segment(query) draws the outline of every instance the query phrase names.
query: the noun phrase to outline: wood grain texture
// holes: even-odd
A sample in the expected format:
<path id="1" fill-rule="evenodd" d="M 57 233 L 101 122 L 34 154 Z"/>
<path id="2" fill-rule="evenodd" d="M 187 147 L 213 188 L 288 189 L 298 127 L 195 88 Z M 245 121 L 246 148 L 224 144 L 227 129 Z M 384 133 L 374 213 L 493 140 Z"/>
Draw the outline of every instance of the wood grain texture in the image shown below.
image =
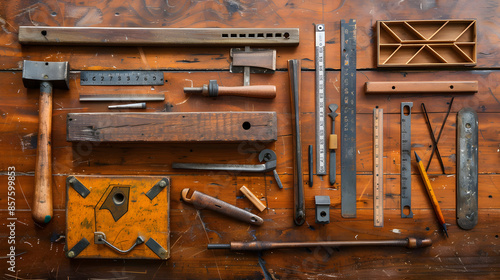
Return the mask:
<path id="1" fill-rule="evenodd" d="M 109 27 L 64 27 L 42 26 L 19 26 L 19 32 L 18 39 L 21 44 L 32 45 L 75 45 L 79 46 L 83 45 L 96 46 L 161 46 L 165 47 L 172 46 L 189 46 L 193 45 L 204 46 L 261 46 L 288 45 L 293 46 L 299 44 L 299 30 L 295 28 L 203 28 L 131 28 Z"/>
<path id="2" fill-rule="evenodd" d="M 314 27 L 312 23 L 321 22 L 325 24 L 327 45 L 325 65 L 327 69 L 340 69 L 340 33 L 340 19 L 357 18 L 357 31 L 358 69 L 376 68 L 376 20 L 463 19 L 477 18 L 477 67 L 499 67 L 500 63 L 495 55 L 500 52 L 500 37 L 488 35 L 499 26 L 498 12 L 499 8 L 495 0 L 483 0 L 477 5 L 471 5 L 469 0 L 431 2 L 405 1 L 399 3 L 389 0 L 384 0 L 367 3 L 363 0 L 346 1 L 338 0 L 324 2 L 307 2 L 280 0 L 269 2 L 265 0 L 249 1 L 197 1 L 193 2 L 184 0 L 166 3 L 162 2 L 136 2 L 129 4 L 71 0 L 62 2 L 53 0 L 38 1 L 22 0 L 2 4 L 2 16 L 5 33 L 0 38 L 2 64 L 5 69 L 20 69 L 19 62 L 28 57 L 34 60 L 50 59 L 60 61 L 71 61 L 71 68 L 80 70 L 96 68 L 141 69 L 229 69 L 229 48 L 204 48 L 174 49 L 155 47 L 130 47 L 117 49 L 85 47 L 47 47 L 29 46 L 21 48 L 17 40 L 19 26 L 133 27 L 164 27 L 175 28 L 236 27 L 246 28 L 291 27 L 300 29 L 301 41 L 297 48 L 277 47 L 278 58 L 277 69 L 285 69 L 287 59 L 300 59 L 304 62 L 302 66 L 307 69 L 314 69 Z"/>
<path id="3" fill-rule="evenodd" d="M 52 117 L 53 99 L 52 84 L 42 83 L 40 87 L 39 102 L 39 120 L 37 144 L 37 150 L 35 170 L 35 185 L 32 215 L 34 220 L 41 224 L 48 223 L 51 219 L 53 214 L 52 197 L 52 142 L 51 138 L 52 132 Z"/>
<path id="4" fill-rule="evenodd" d="M 366 94 L 392 94 L 401 93 L 476 93 L 478 90 L 478 83 L 475 81 L 430 81 L 408 82 L 396 82 L 367 82 L 365 85 L 365 90 Z"/>
<path id="5" fill-rule="evenodd" d="M 16 167 L 16 273 L 10 272 L 4 258 L 0 265 L 3 278 L 66 279 L 96 278 L 103 279 L 263 279 L 266 273 L 275 279 L 386 278 L 441 278 L 479 278 L 496 279 L 500 277 L 499 224 L 500 169 L 499 165 L 500 67 L 499 7 L 496 0 L 401 1 L 297 1 L 293 0 L 255 1 L 89 1 L 22 0 L 1 2 L 0 7 L 0 60 L 0 88 L 0 222 L 8 224 L 8 166 Z M 66 232 L 66 178 L 69 174 L 167 176 L 172 178 L 171 201 L 171 257 L 167 262 L 95 260 L 69 260 L 64 255 L 65 239 L 57 239 Z M 339 55 L 340 51 L 340 19 L 357 19 L 357 206 L 358 219 L 347 220 L 340 217 L 340 173 L 334 186 L 330 187 L 326 176 L 314 176 L 314 188 L 305 187 L 306 223 L 298 228 L 293 221 L 293 160 L 290 94 L 286 65 L 288 59 L 300 59 L 303 68 L 300 106 L 303 147 L 314 143 L 314 23 L 324 23 L 326 28 L 326 103 L 340 103 Z M 145 47 L 21 46 L 17 41 L 19 26 L 65 26 L 174 28 L 235 27 L 300 27 L 301 41 L 297 47 L 277 47 L 276 74 L 251 74 L 252 85 L 276 85 L 276 99 L 255 99 L 233 96 L 210 98 L 184 93 L 182 88 L 201 85 L 212 79 L 222 86 L 241 86 L 243 74 L 229 73 L 230 47 L 211 47 L 177 48 Z M 97 143 L 66 141 L 66 119 L 68 113 L 87 113 L 108 112 L 106 107 L 119 102 L 78 102 L 79 94 L 163 93 L 165 102 L 149 102 L 146 110 L 121 110 L 121 112 L 149 112 L 154 113 L 270 111 L 277 113 L 277 142 L 245 142 L 220 144 L 202 143 Z M 477 19 L 477 65 L 473 68 L 432 70 L 424 69 L 376 69 L 376 39 L 375 24 L 377 20 L 432 19 Z M 73 70 L 70 76 L 70 90 L 54 95 L 52 119 L 52 176 L 54 213 L 52 221 L 45 227 L 36 226 L 31 217 L 34 193 L 38 122 L 38 90 L 23 88 L 21 76 L 22 59 L 50 61 L 69 61 Z M 401 219 L 399 207 L 399 114 L 401 102 L 414 101 L 412 120 L 412 147 L 426 164 L 431 152 L 431 144 L 419 104 L 425 102 L 435 134 L 439 129 L 453 95 L 455 99 L 439 144 L 447 174 L 442 175 L 436 160 L 430 165 L 429 176 L 449 230 L 449 240 L 443 237 L 415 164 L 412 165 L 412 193 L 413 219 Z M 460 230 L 455 220 L 456 174 L 456 112 L 465 107 L 472 107 L 479 116 L 479 223 L 472 231 Z M 420 250 L 400 248 L 316 248 L 268 251 L 261 254 L 206 250 L 207 243 L 228 243 L 232 241 L 297 241 L 399 239 L 409 235 L 433 239 L 433 247 Z M 435 94 L 366 95 L 365 82 L 455 81 L 478 81 L 478 91 L 475 95 Z M 78 71 L 104 69 L 163 70 L 165 85 L 150 87 L 113 87 L 81 86 Z M 240 174 L 221 172 L 203 172 L 171 169 L 171 162 L 239 163 L 256 164 L 259 151 L 267 147 L 277 153 L 277 169 L 284 187 L 281 191 L 270 174 Z M 384 109 L 384 228 L 373 228 L 372 113 L 375 106 Z M 210 211 L 198 210 L 180 200 L 182 188 L 198 190 L 261 216 L 265 222 L 259 229 Z M 331 199 L 330 225 L 316 225 L 314 219 L 314 195 L 329 195 Z M 238 191 L 245 184 L 268 208 L 260 212 Z M 4 256 L 9 253 L 8 228 L 4 225 L 0 230 L 0 253 Z M 308 166 L 304 157 L 301 166 Z"/>
<path id="6" fill-rule="evenodd" d="M 187 112 L 183 113 L 69 113 L 67 119 L 67 142 L 80 142 L 84 141 L 95 142 L 210 142 L 214 143 L 223 142 L 257 141 L 268 142 L 277 140 L 276 114 L 272 112 Z"/>

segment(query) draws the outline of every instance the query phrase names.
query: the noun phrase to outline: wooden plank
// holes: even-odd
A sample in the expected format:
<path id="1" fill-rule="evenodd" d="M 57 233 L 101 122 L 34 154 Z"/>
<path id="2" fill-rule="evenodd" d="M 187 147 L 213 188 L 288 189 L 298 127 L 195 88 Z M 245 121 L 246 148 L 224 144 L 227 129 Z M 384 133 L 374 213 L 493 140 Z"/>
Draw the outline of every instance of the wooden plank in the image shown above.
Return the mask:
<path id="1" fill-rule="evenodd" d="M 365 87 L 365 92 L 368 94 L 385 94 L 408 93 L 476 93 L 478 90 L 478 81 L 430 81 L 406 82 L 392 81 L 394 82 L 366 82 Z"/>
<path id="2" fill-rule="evenodd" d="M 101 142 L 225 142 L 248 141 L 277 141 L 277 121 L 275 112 L 187 112 L 185 113 L 69 113 L 67 119 L 67 141 L 74 142 L 80 141 Z"/>
<path id="3" fill-rule="evenodd" d="M 70 45 L 109 46 L 178 46 L 192 45 L 211 46 L 243 46 L 286 45 L 294 46 L 299 44 L 299 28 L 145 28 L 105 27 L 62 27 L 40 26 L 19 26 L 19 43 L 27 45 Z"/>

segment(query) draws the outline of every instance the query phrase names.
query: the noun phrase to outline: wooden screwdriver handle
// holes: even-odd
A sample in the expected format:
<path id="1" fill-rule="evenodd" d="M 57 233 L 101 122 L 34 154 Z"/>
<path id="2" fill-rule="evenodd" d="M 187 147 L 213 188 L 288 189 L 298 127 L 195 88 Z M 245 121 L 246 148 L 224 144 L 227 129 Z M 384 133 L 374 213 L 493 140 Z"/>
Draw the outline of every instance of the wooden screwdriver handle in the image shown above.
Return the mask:
<path id="1" fill-rule="evenodd" d="M 262 98 L 266 98 L 271 99 L 276 97 L 276 86 L 272 85 L 256 85 L 252 86 L 242 86 L 230 87 L 218 86 L 218 96 L 238 96 L 247 97 Z"/>
<path id="2" fill-rule="evenodd" d="M 32 213 L 33 219 L 39 223 L 47 223 L 51 220 L 53 213 L 51 180 L 52 178 L 51 153 L 51 132 L 52 110 L 52 85 L 48 82 L 41 82 L 40 87 L 39 112 L 39 126 L 37 148 L 37 152 L 35 172 L 35 182 L 34 199 Z"/>

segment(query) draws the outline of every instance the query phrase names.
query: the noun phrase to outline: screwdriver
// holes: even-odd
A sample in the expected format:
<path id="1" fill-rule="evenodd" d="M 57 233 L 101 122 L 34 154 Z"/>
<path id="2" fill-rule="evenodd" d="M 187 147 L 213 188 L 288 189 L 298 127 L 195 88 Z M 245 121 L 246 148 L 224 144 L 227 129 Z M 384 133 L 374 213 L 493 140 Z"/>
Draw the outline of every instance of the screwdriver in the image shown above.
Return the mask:
<path id="1" fill-rule="evenodd" d="M 247 97 L 260 98 L 271 99 L 276 97 L 276 86 L 272 85 L 263 85 L 245 86 L 227 87 L 218 85 L 216 80 L 210 80 L 208 85 L 204 85 L 201 87 L 185 87 L 184 90 L 185 93 L 198 93 L 208 97 L 227 96 L 240 96 Z"/>
<path id="2" fill-rule="evenodd" d="M 420 158 L 417 154 L 418 153 L 414 152 L 417 162 L 418 168 L 419 170 L 428 194 L 435 212 L 438 220 L 441 225 L 442 225 L 444 233 L 445 233 L 448 238 L 448 235 L 447 230 L 444 218 L 442 213 L 438 202 L 432 187 L 429 179 L 422 162 Z"/>

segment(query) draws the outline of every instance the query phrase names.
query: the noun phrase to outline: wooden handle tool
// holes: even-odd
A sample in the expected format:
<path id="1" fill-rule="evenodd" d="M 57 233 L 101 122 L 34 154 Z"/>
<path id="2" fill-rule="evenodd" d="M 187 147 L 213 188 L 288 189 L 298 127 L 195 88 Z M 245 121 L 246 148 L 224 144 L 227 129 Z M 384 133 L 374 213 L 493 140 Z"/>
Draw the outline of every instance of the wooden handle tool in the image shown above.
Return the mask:
<path id="1" fill-rule="evenodd" d="M 25 60 L 23 64 L 23 83 L 26 88 L 40 88 L 39 111 L 39 125 L 35 174 L 35 180 L 34 199 L 32 213 L 33 219 L 39 223 L 48 223 L 51 219 L 53 214 L 51 180 L 52 179 L 51 148 L 52 92 L 53 88 L 58 88 L 69 89 L 69 66 L 68 62 L 51 62 L 33 61 Z"/>
<path id="2" fill-rule="evenodd" d="M 204 85 L 201 87 L 185 87 L 184 90 L 185 93 L 197 93 L 207 97 L 228 96 L 237 96 L 268 99 L 276 98 L 276 86 L 272 85 L 263 85 L 245 86 L 227 87 L 218 85 L 216 80 L 210 80 L 208 85 Z"/>

